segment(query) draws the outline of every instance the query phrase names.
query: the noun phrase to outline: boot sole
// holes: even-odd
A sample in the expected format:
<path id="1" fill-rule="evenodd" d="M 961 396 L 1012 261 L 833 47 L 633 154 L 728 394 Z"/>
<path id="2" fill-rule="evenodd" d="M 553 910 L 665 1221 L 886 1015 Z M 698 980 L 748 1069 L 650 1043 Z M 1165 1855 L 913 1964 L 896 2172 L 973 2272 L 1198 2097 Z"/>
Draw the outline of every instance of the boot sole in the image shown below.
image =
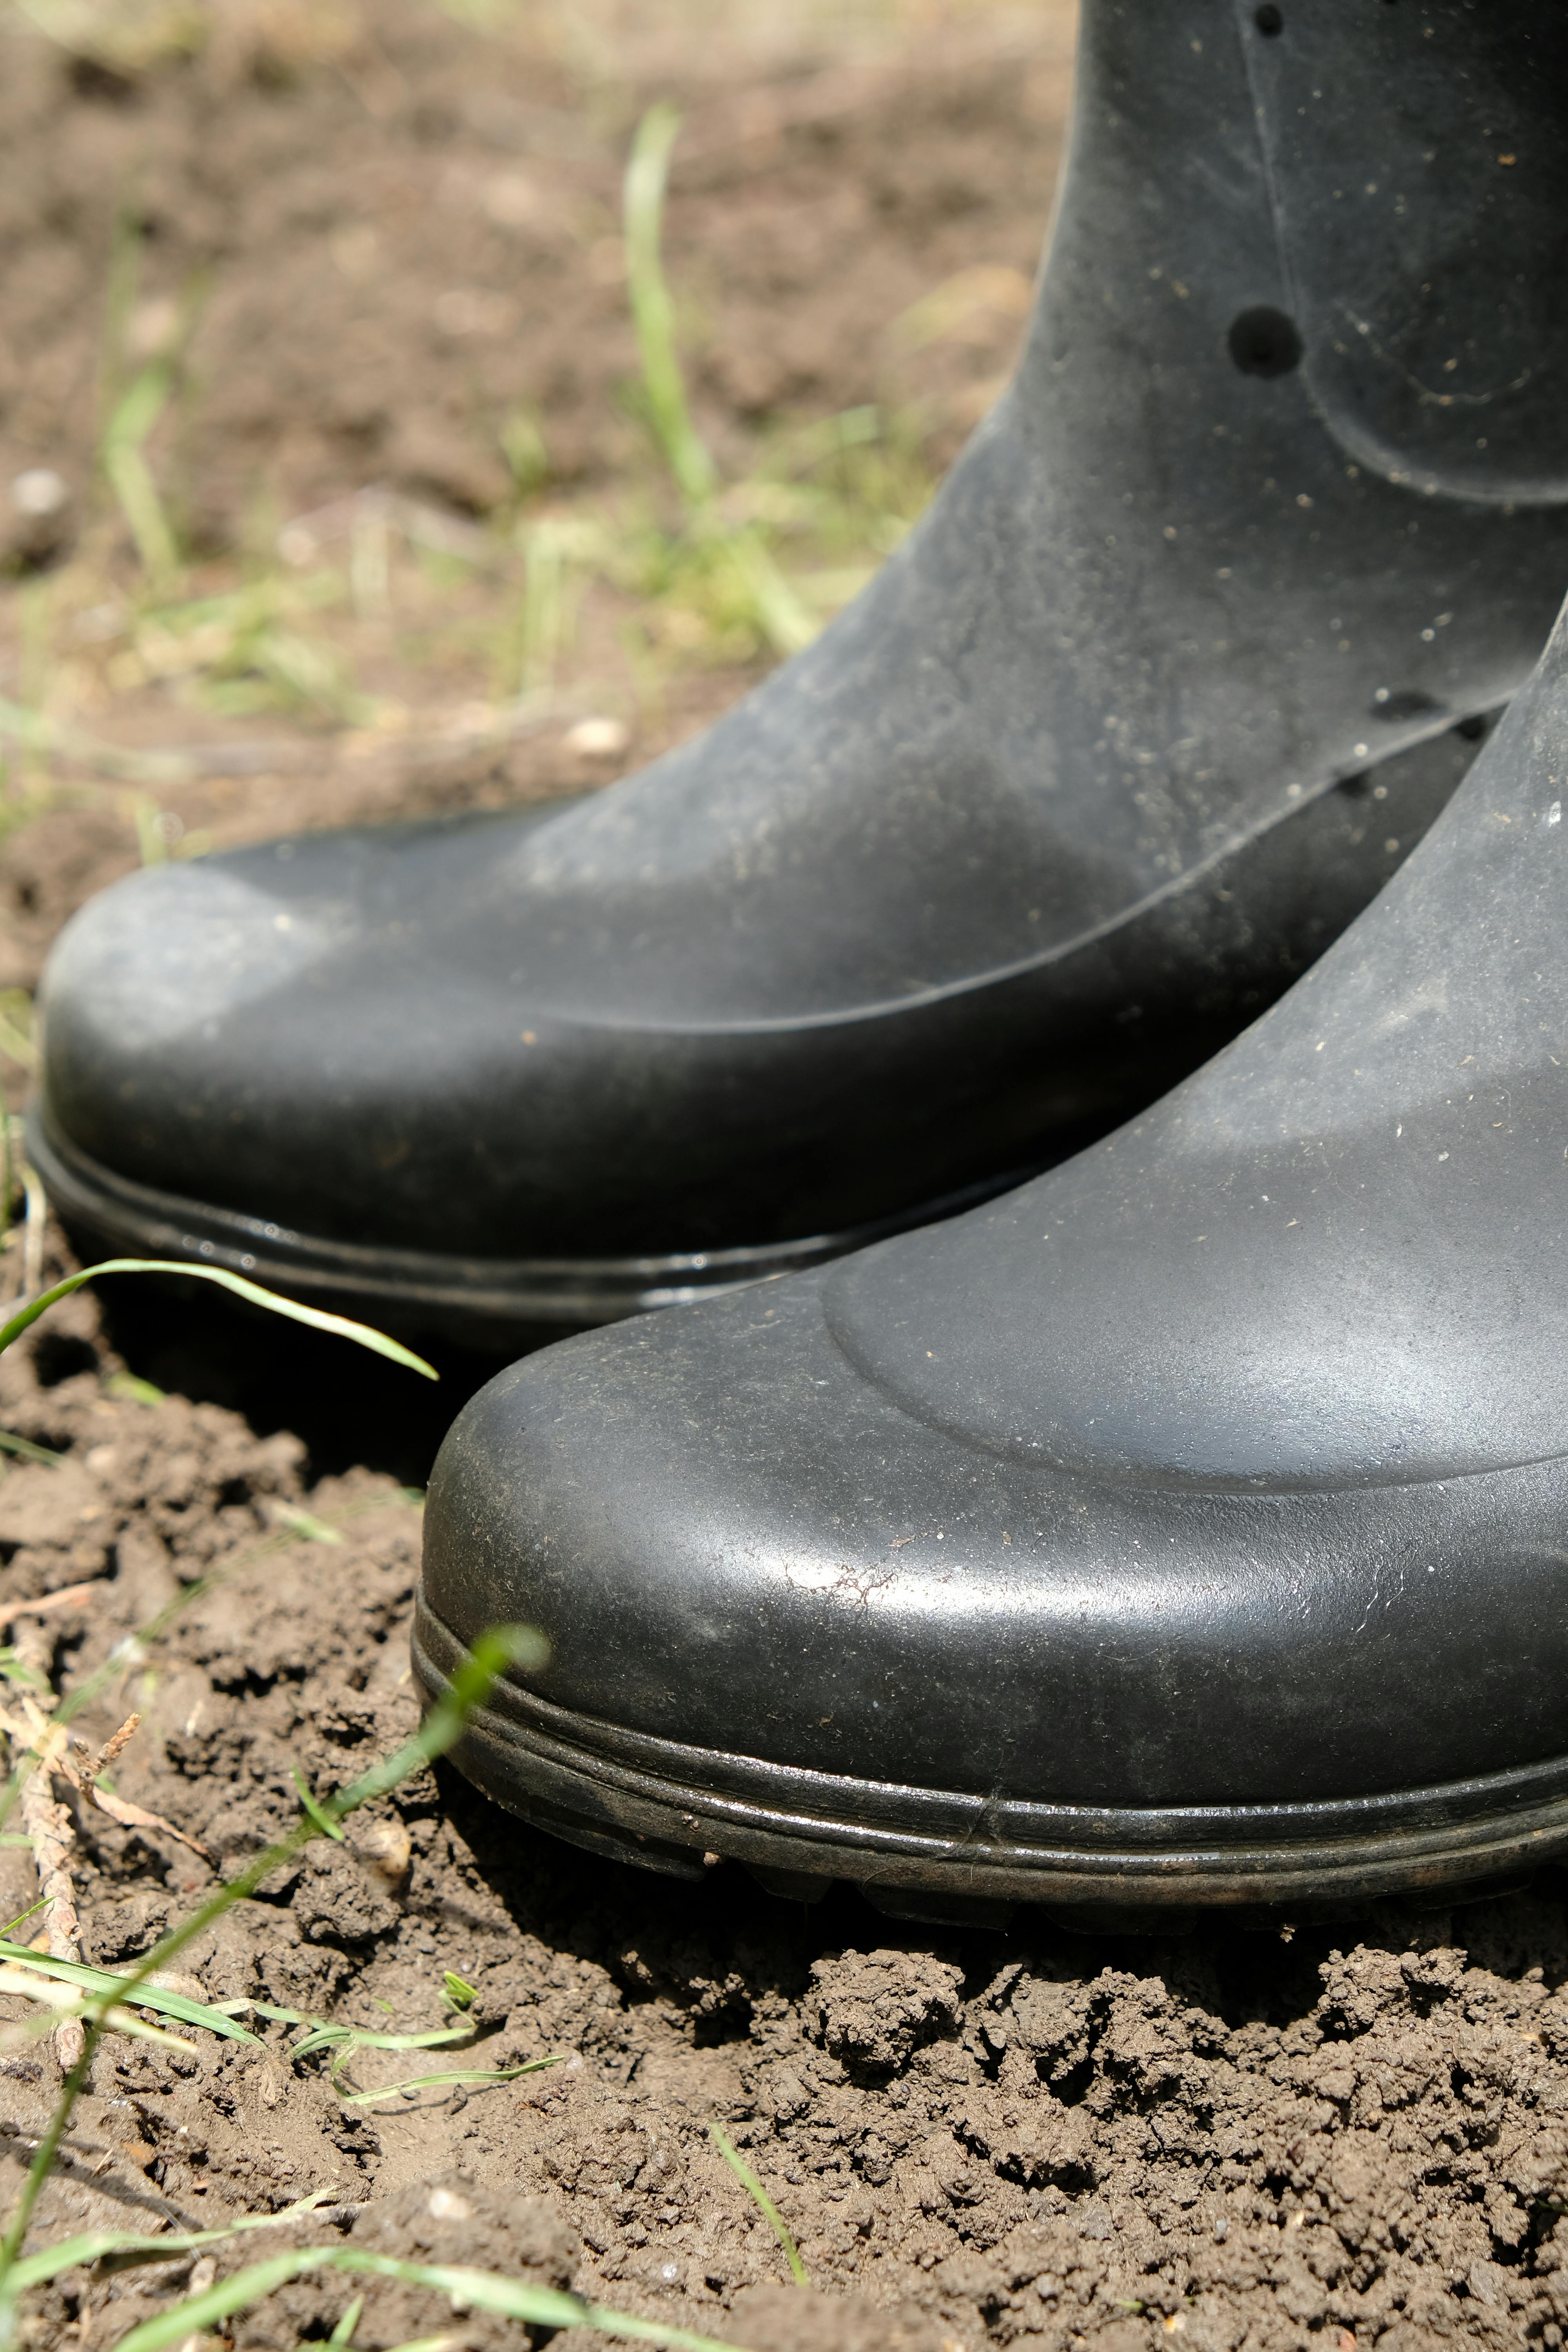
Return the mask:
<path id="1" fill-rule="evenodd" d="M 720 1859 L 740 1860 L 773 1893 L 811 1901 L 847 1879 L 884 1911 L 910 1919 L 1001 1927 L 1017 1904 L 1037 1906 L 1078 1929 L 1168 1932 L 1204 1911 L 1306 1917 L 1339 1916 L 1381 1895 L 1433 1896 L 1514 1885 L 1568 1850 L 1568 1758 L 1441 1787 L 1320 1803 L 1137 1810 L 1063 1805 L 948 1792 L 832 1775 L 651 1738 L 559 1707 L 503 1679 L 471 1718 L 453 1760 L 484 1794 L 542 1829 L 602 1855 L 679 1878 L 700 1881 Z M 427 1702 L 440 1697 L 466 1653 L 459 1640 L 419 1596 L 412 1641 L 413 1669 Z"/>
<path id="2" fill-rule="evenodd" d="M 374 1323 L 437 1335 L 461 1346 L 514 1355 L 541 1338 L 541 1327 L 574 1329 L 713 1297 L 775 1276 L 803 1270 L 900 1232 L 954 1214 L 1016 1186 L 1035 1171 L 1017 1169 L 858 1228 L 757 1246 L 629 1257 L 491 1259 L 353 1244 L 318 1238 L 268 1221 L 141 1185 L 94 1161 L 35 1109 L 26 1122 L 26 1151 L 61 1221 L 114 1255 L 176 1260 L 223 1268 L 305 1302 Z"/>

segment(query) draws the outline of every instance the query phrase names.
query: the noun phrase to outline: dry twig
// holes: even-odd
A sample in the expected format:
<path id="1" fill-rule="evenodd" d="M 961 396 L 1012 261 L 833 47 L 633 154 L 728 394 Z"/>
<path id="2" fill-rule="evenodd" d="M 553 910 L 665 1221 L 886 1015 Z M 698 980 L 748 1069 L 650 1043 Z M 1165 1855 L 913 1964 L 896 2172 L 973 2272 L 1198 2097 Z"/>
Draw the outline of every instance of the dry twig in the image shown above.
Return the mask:
<path id="1" fill-rule="evenodd" d="M 63 1754 L 66 1735 L 63 1729 L 44 1732 L 34 1771 L 23 1782 L 19 1801 L 20 1816 L 31 1842 L 45 1904 L 46 1948 L 52 1958 L 79 1962 L 83 1958 L 70 1865 L 76 1842 L 69 1812 L 52 1794 L 52 1775 Z M 68 2074 L 80 2060 L 85 2044 L 85 2029 L 79 2018 L 62 2018 L 52 2034 L 55 2053 L 63 2074 Z"/>
<path id="2" fill-rule="evenodd" d="M 51 1726 L 47 1709 L 56 1704 L 51 1691 L 47 1707 L 29 1692 L 21 1696 L 22 1718 L 0 1709 L 0 1724 L 18 1761 L 31 1754 L 35 1768 L 23 1782 L 18 1801 L 22 1822 L 31 1843 L 45 1906 L 44 1947 L 51 1958 L 80 1963 L 84 1958 L 72 1872 L 77 1839 L 70 1811 L 53 1794 L 54 1777 L 64 1778 L 81 1798 L 121 1826 L 171 1837 L 209 1863 L 211 1857 L 200 1843 L 163 1818 L 96 1784 L 99 1777 L 118 1759 L 140 1725 L 141 1716 L 133 1713 L 96 1753 L 62 1726 Z M 36 1622 L 17 1635 L 16 1654 L 47 1684 L 53 1643 L 42 1624 Z M 86 2032 L 79 2018 L 66 2018 L 54 2028 L 54 2050 L 62 2073 L 68 2074 L 81 2059 Z M 73 1743 L 81 1752 L 81 1762 L 69 1753 Z"/>
<path id="3" fill-rule="evenodd" d="M 7 1626 L 21 1617 L 43 1617 L 63 1612 L 85 1609 L 100 1592 L 107 1579 L 100 1578 L 59 1588 L 47 1595 L 16 1601 L 7 1606 L 0 1604 L 0 1626 Z"/>

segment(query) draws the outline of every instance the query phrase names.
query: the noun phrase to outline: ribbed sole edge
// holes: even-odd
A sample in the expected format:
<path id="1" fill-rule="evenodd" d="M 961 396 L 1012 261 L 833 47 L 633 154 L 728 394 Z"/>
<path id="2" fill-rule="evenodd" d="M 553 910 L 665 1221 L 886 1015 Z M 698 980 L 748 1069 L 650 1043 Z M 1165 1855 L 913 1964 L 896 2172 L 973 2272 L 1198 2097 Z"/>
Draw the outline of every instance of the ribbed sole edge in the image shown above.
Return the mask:
<path id="1" fill-rule="evenodd" d="M 673 1877 L 700 1880 L 719 1859 L 742 1862 L 776 1892 L 811 1900 L 835 1880 L 851 1881 L 881 1907 L 909 1917 L 998 1924 L 1016 1904 L 1043 1906 L 1071 1927 L 1161 1930 L 1204 1911 L 1331 1916 L 1384 1895 L 1442 1896 L 1513 1884 L 1568 1852 L 1568 1760 L 1445 1790 L 1414 1790 L 1369 1805 L 1360 1799 L 1299 1807 L 1205 1808 L 1200 1842 L 1189 1812 L 1129 1811 L 1121 1841 L 1115 1811 L 1047 1808 L 1062 1836 L 1045 1843 L 1003 1833 L 995 1800 L 855 1781 L 631 1734 L 552 1705 L 506 1683 L 471 1717 L 453 1758 L 468 1780 L 501 1806 L 574 1844 Z M 439 1697 L 465 1654 L 462 1643 L 420 1597 L 412 1640 L 414 1675 L 427 1701 Z M 923 1824 L 934 1812 L 970 1826 L 942 1834 Z M 1311 1833 L 1293 1834 L 1290 1816 L 1308 1812 Z M 1089 1827 L 1074 1838 L 1073 1814 Z"/>

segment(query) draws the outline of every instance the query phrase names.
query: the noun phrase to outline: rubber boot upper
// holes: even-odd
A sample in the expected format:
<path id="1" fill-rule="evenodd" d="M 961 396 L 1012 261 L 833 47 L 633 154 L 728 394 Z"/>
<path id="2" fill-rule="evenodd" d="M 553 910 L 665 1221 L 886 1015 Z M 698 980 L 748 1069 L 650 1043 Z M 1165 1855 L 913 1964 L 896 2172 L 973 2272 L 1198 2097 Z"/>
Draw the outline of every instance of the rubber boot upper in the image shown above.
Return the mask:
<path id="1" fill-rule="evenodd" d="M 1357 0 L 1258 11 L 1222 0 L 1089 0 L 1066 187 L 1018 377 L 899 554 L 819 641 L 700 739 L 588 803 L 554 815 L 288 842 L 133 877 L 67 927 L 47 975 L 43 1147 L 132 1183 L 359 1246 L 490 1258 L 709 1249 L 854 1232 L 1034 1166 L 1154 1097 L 1284 988 L 1394 870 L 1458 780 L 1470 751 L 1448 730 L 1508 698 L 1536 657 L 1568 576 L 1568 316 L 1556 293 L 1568 193 L 1568 20 L 1519 5 L 1369 8 Z"/>
<path id="2" fill-rule="evenodd" d="M 1562 1767 L 1568 1753 L 1568 1614 L 1563 1608 L 1568 1454 L 1568 622 L 1449 808 L 1375 904 L 1272 1011 L 1143 1118 L 1001 1201 L 801 1276 L 565 1342 L 502 1373 L 458 1419 L 438 1461 L 426 1516 L 426 1607 L 461 1640 L 498 1619 L 538 1624 L 553 1654 L 530 1688 L 570 1715 L 683 1746 L 874 1783 L 1079 1807 L 1310 1807 Z"/>

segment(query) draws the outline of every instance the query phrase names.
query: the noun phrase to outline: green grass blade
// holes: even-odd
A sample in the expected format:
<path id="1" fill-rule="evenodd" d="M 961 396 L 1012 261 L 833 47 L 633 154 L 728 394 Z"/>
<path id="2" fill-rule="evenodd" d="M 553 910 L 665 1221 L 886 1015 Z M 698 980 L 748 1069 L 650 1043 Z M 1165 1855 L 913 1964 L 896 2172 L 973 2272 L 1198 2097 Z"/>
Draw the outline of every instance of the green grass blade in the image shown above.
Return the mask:
<path id="1" fill-rule="evenodd" d="M 226 2014 L 234 2015 L 243 2009 L 273 2021 L 305 2025 L 320 2022 L 307 2017 L 304 2013 L 266 2003 L 249 1997 L 239 1997 L 218 2005 Z"/>
<path id="2" fill-rule="evenodd" d="M 426 2074 L 379 2088 L 342 2095 L 343 2105 L 362 2104 L 432 2088 L 500 2084 L 561 2063 L 556 2055 L 502 2068 L 454 2071 Z"/>
<path id="3" fill-rule="evenodd" d="M 122 394 L 103 431 L 104 452 L 127 447 L 141 448 L 156 425 L 165 407 L 171 389 L 171 373 L 166 364 L 155 362 L 143 369 Z"/>
<path id="4" fill-rule="evenodd" d="M 347 2028 L 346 2032 L 356 2048 L 388 2050 L 428 2049 L 471 2042 L 478 2029 L 468 2021 L 459 2025 L 417 2032 L 392 2032 L 371 2029 Z M 304 2047 L 302 2043 L 295 2045 L 296 2052 Z"/>
<path id="5" fill-rule="evenodd" d="M 24 1460 L 50 1466 L 58 1466 L 68 1457 L 11 1432 L 0 1429 L 0 1453 L 8 1454 Z"/>
<path id="6" fill-rule="evenodd" d="M 116 2352 L 163 2352 L 163 2347 L 176 2345 L 258 2302 L 292 2280 L 333 2263 L 334 2249 L 320 2247 L 280 2254 L 250 2265 L 134 2327 L 121 2340 Z"/>
<path id="7" fill-rule="evenodd" d="M 104 2009 L 88 1995 L 72 1996 L 64 1987 L 33 1971 L 13 1965 L 0 1967 L 0 1994 L 30 2000 L 38 2005 L 37 2014 L 16 2023 L 12 2030 L 24 2036 L 48 2033 L 62 2019 L 93 2019 L 106 2031 L 148 2041 L 184 2052 L 195 2052 L 195 2043 L 152 2024 L 121 2004 Z"/>
<path id="8" fill-rule="evenodd" d="M 347 2249 L 317 2247 L 274 2257 L 249 2266 L 145 2321 L 121 2339 L 115 2352 L 162 2352 L 246 2308 L 293 2279 L 325 2267 L 352 2275 L 384 2276 L 446 2294 L 458 2304 L 529 2324 L 562 2329 L 594 2327 L 607 2335 L 664 2347 L 667 2352 L 743 2352 L 731 2343 L 593 2305 L 567 2293 L 530 2285 L 492 2273 L 457 2267 L 423 2265 Z"/>
<path id="9" fill-rule="evenodd" d="M 148 463 L 140 447 L 126 445 L 105 448 L 102 463 L 140 558 L 147 572 L 155 580 L 167 580 L 179 569 L 179 551 Z"/>
<path id="10" fill-rule="evenodd" d="M 164 411 L 173 385 L 172 370 L 161 361 L 143 369 L 125 390 L 109 420 L 102 437 L 100 460 L 144 568 L 156 579 L 166 580 L 179 570 L 179 550 L 144 453 L 144 445 Z"/>
<path id="11" fill-rule="evenodd" d="M 663 216 L 670 156 L 680 124 L 679 113 L 667 104 L 657 104 L 644 115 L 634 140 L 624 184 L 624 232 L 629 296 L 649 415 L 657 438 L 683 499 L 698 506 L 711 498 L 719 481 L 714 460 L 692 422 L 676 344 L 673 309 L 663 271 L 660 249 Z"/>
<path id="12" fill-rule="evenodd" d="M 364 2297 L 362 2293 L 351 2301 L 328 2339 L 330 2345 L 336 2347 L 351 2345 L 364 2306 Z"/>
<path id="13" fill-rule="evenodd" d="M 135 2005 L 239 2042 L 263 2047 L 258 2037 L 223 2011 L 145 1981 L 139 1981 L 125 1997 Z M 116 1972 L 43 1955 L 0 1937 L 0 1962 L 25 1967 L 44 1977 L 68 1983 L 94 1997 L 121 1995 L 125 1980 Z"/>
<path id="14" fill-rule="evenodd" d="M 440 1377 L 432 1366 L 392 1339 L 366 1326 L 282 1297 L 226 1269 L 181 1262 L 124 1258 L 107 1260 L 65 1279 L 37 1297 L 0 1328 L 1 1353 L 52 1305 L 106 1274 L 168 1274 L 212 1281 L 258 1306 L 321 1331 L 344 1337 L 433 1381 Z"/>
<path id="15" fill-rule="evenodd" d="M 326 1521 L 305 1510 L 293 1506 L 274 1501 L 271 1506 L 271 1516 L 274 1521 L 304 1539 L 336 1547 L 342 1546 L 346 1540 L 342 1531 Z"/>
<path id="16" fill-rule="evenodd" d="M 331 1803 L 330 1809 L 339 1820 L 364 1802 L 384 1794 L 457 1744 L 473 1710 L 481 1706 L 494 1682 L 509 1664 L 537 1672 L 548 1660 L 550 1653 L 547 1639 L 533 1627 L 511 1625 L 491 1628 L 479 1636 L 453 1674 L 446 1690 L 430 1709 L 419 1729 L 404 1747 L 369 1770 Z"/>
<path id="17" fill-rule="evenodd" d="M 777 653 L 785 657 L 805 648 L 820 632 L 820 622 L 807 609 L 778 569 L 765 547 L 753 532 L 738 532 L 731 541 L 731 554 L 745 580 L 765 635 Z"/>
<path id="18" fill-rule="evenodd" d="M 809 2285 L 809 2278 L 794 2238 L 761 2180 L 745 2162 L 716 2120 L 710 2125 L 710 2136 L 720 2154 L 764 2216 L 779 2243 L 795 2284 L 803 2288 Z"/>
<path id="19" fill-rule="evenodd" d="M 110 2256 L 164 2261 L 172 2256 L 227 2241 L 243 2232 L 285 2225 L 332 2200 L 331 2191 L 318 2190 L 276 2212 L 241 2217 L 229 2224 L 208 2231 L 148 2237 L 127 2231 L 96 2231 L 60 2242 L 37 2254 L 16 2262 L 9 2275 L 5 2292 L 10 2297 L 48 2282 L 68 2268 L 90 2264 Z"/>
<path id="20" fill-rule="evenodd" d="M 321 1832 L 339 1843 L 344 1843 L 344 1832 L 330 1815 L 310 1790 L 297 1766 L 290 1766 L 290 1774 L 305 1811 Z"/>
<path id="21" fill-rule="evenodd" d="M 334 2074 L 358 2051 L 364 2048 L 389 2050 L 425 2049 L 472 2042 L 477 2030 L 471 2022 L 422 2032 L 398 2033 L 350 2026 L 337 2021 L 307 2019 L 299 2020 L 308 2030 L 290 2046 L 289 2056 L 296 2061 L 327 2048 L 336 2048 L 338 2054 L 333 2063 Z"/>
<path id="22" fill-rule="evenodd" d="M 49 1691 L 50 1685 L 47 1677 L 23 1659 L 12 1644 L 0 1646 L 0 1681 L 13 1682 L 34 1691 Z M 10 1935 L 10 1925 L 0 1929 L 0 1935 Z"/>
<path id="23" fill-rule="evenodd" d="M 427 2286 L 474 2307 L 531 2324 L 561 2328 L 596 2327 L 605 2334 L 666 2347 L 668 2352 L 742 2352 L 735 2345 L 597 2305 L 566 2293 L 533 2287 L 488 2273 L 452 2266 L 428 2266 L 346 2250 L 335 2259 L 334 2266 L 351 2273 L 390 2276 L 405 2284 Z M 130 2352 L 130 2337 L 116 2352 Z"/>

